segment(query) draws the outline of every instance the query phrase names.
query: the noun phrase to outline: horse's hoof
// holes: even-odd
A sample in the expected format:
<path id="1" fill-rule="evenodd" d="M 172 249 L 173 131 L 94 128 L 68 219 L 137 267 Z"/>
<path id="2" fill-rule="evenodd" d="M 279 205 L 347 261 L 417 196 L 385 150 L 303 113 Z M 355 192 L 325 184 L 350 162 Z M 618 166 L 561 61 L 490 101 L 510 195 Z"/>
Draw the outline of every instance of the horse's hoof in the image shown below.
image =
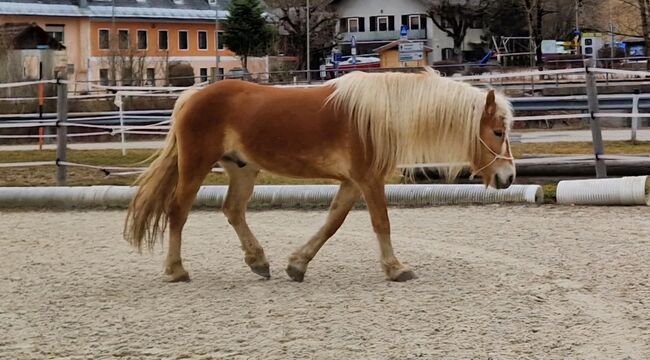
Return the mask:
<path id="1" fill-rule="evenodd" d="M 398 274 L 393 278 L 390 280 L 397 282 L 405 282 L 410 280 L 417 279 L 417 277 L 413 271 L 411 270 L 404 270 Z"/>
<path id="2" fill-rule="evenodd" d="M 303 282 L 304 278 L 305 272 L 298 269 L 298 268 L 291 265 L 288 265 L 286 271 L 289 277 L 294 281 L 299 282 Z"/>
<path id="3" fill-rule="evenodd" d="M 188 282 L 191 280 L 189 275 L 188 272 L 183 270 L 184 271 L 172 274 L 164 274 L 163 277 L 163 281 L 166 282 L 170 283 L 183 282 Z"/>
<path id="4" fill-rule="evenodd" d="M 271 277 L 269 264 L 265 264 L 253 266 L 250 266 L 251 270 L 256 274 L 263 277 L 268 280 Z"/>

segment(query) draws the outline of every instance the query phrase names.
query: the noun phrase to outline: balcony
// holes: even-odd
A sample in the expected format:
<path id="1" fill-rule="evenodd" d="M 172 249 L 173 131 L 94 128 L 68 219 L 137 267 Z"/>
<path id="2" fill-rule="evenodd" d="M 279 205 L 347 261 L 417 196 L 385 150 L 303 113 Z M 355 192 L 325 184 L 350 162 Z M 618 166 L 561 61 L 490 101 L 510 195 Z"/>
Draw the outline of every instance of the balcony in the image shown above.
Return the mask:
<path id="1" fill-rule="evenodd" d="M 400 39 L 400 33 L 397 29 L 397 31 L 377 31 L 355 32 L 349 32 L 341 33 L 343 38 L 343 42 L 350 42 L 352 37 L 355 36 L 358 42 L 383 41 L 392 41 Z M 408 40 L 418 40 L 427 39 L 427 33 L 425 29 L 418 30 L 409 30 L 408 35 Z"/>

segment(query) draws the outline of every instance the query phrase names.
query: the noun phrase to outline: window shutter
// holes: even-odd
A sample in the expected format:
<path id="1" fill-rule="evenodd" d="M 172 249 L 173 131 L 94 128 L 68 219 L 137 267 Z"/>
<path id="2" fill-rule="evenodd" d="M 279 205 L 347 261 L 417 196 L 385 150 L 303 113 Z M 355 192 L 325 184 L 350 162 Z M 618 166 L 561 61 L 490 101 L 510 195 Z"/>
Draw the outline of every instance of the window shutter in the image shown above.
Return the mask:
<path id="1" fill-rule="evenodd" d="M 339 32 L 344 33 L 344 32 L 348 32 L 347 23 L 348 23 L 348 19 L 346 18 L 342 18 L 340 21 L 340 27 Z"/>
<path id="2" fill-rule="evenodd" d="M 389 23 L 388 26 L 388 30 L 390 31 L 394 31 L 395 29 L 395 17 L 393 16 L 389 16 L 388 19 Z"/>
<path id="3" fill-rule="evenodd" d="M 377 31 L 377 18 L 376 16 L 372 16 L 368 19 L 370 19 L 370 31 L 372 32 Z"/>
<path id="4" fill-rule="evenodd" d="M 360 17 L 358 18 L 359 24 L 359 32 L 365 32 L 365 19 L 364 17 Z"/>
<path id="5" fill-rule="evenodd" d="M 428 19 L 426 15 L 421 15 L 420 18 L 420 27 L 425 31 L 425 35 L 427 32 L 427 23 Z"/>
<path id="6" fill-rule="evenodd" d="M 401 18 L 401 25 L 405 25 L 409 26 L 409 16 L 407 15 L 402 15 Z"/>

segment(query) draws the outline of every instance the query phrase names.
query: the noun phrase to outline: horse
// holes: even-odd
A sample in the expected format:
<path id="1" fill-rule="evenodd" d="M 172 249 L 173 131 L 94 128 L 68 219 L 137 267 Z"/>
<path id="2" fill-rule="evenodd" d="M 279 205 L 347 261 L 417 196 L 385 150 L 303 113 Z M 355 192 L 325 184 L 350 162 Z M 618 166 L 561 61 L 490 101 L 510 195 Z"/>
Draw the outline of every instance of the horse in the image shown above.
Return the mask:
<path id="1" fill-rule="evenodd" d="M 340 181 L 340 186 L 330 206 L 325 224 L 303 245 L 290 255 L 286 272 L 292 280 L 302 283 L 309 263 L 329 238 L 333 236 L 357 201 L 363 196 L 379 246 L 381 267 L 389 280 L 406 281 L 417 277 L 410 267 L 400 262 L 393 251 L 384 187 L 386 177 L 403 164 L 442 163 L 469 163 L 474 175 L 481 176 L 485 186 L 501 189 L 510 186 L 515 178 L 515 169 L 509 141 L 512 107 L 504 96 L 443 77 L 431 69 L 418 73 L 351 73 L 314 87 L 295 88 L 260 85 L 238 80 L 222 80 L 199 90 L 185 91 L 176 101 L 172 114 L 172 126 L 157 157 L 135 182 L 139 187 L 128 209 L 124 230 L 125 239 L 141 253 L 144 245 L 151 251 L 169 224 L 169 244 L 164 266 L 163 280 L 169 282 L 190 281 L 189 275 L 181 263 L 181 233 L 197 193 L 204 179 L 217 163 L 229 175 L 229 187 L 223 206 L 223 212 L 239 238 L 244 252 L 244 260 L 253 272 L 265 278 L 270 278 L 270 267 L 265 252 L 246 222 L 245 210 L 253 191 L 256 177 L 261 170 L 293 178 L 326 178 Z M 451 165 L 446 174 L 451 179 L 457 176 L 461 168 Z"/>

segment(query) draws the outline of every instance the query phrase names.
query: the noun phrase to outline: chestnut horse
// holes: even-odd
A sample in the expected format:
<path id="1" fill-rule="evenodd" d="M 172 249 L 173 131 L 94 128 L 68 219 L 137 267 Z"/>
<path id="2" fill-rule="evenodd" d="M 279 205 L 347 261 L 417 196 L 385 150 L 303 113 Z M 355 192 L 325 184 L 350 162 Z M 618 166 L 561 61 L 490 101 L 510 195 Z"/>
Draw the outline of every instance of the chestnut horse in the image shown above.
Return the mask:
<path id="1" fill-rule="evenodd" d="M 176 102 L 172 116 L 173 124 L 160 154 L 136 182 L 140 187 L 130 205 L 125 225 L 125 238 L 140 251 L 144 242 L 150 250 L 161 237 L 169 221 L 170 230 L 168 251 L 164 266 L 164 280 L 169 281 L 189 281 L 189 276 L 181 262 L 181 233 L 196 195 L 204 179 L 217 162 L 224 168 L 230 180 L 223 211 L 241 241 L 246 263 L 258 276 L 270 277 L 269 263 L 262 247 L 247 225 L 245 211 L 260 169 L 288 177 L 337 179 L 342 183 L 331 205 L 326 222 L 310 240 L 291 255 L 286 271 L 291 279 L 302 282 L 308 265 L 322 246 L 339 228 L 351 209 L 361 196 L 365 200 L 380 248 L 381 266 L 388 279 L 398 281 L 413 279 L 415 274 L 395 256 L 391 242 L 389 221 L 384 190 L 385 178 L 401 164 L 436 163 L 469 163 L 474 173 L 481 176 L 486 187 L 506 188 L 514 181 L 515 169 L 508 139 L 512 111 L 509 103 L 503 96 L 442 77 L 432 70 L 417 74 L 389 73 L 374 74 L 352 73 L 326 83 L 322 86 L 307 88 L 283 88 L 258 85 L 238 80 L 224 80 L 202 89 L 184 92 Z M 448 175 L 452 179 L 461 169 L 452 168 Z"/>

